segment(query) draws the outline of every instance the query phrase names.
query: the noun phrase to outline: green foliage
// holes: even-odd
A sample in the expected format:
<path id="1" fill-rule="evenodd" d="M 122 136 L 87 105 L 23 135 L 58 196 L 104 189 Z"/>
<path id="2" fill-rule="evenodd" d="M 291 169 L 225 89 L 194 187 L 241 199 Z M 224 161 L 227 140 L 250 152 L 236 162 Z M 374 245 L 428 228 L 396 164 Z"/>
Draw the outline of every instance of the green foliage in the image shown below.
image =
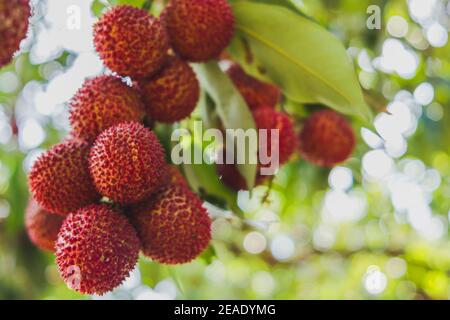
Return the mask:
<path id="1" fill-rule="evenodd" d="M 249 129 L 255 129 L 255 124 L 249 108 L 242 97 L 237 90 L 228 76 L 221 71 L 217 63 L 213 62 L 194 66 L 202 86 L 214 103 L 216 107 L 216 111 L 223 125 L 224 129 L 241 129 L 245 131 Z M 255 160 L 255 164 L 250 163 L 237 165 L 239 171 L 246 180 L 250 189 L 253 187 L 256 175 L 257 164 Z M 257 149 L 257 145 L 248 145 L 248 155 L 249 159 L 256 159 Z"/>
<path id="2" fill-rule="evenodd" d="M 304 103 L 323 103 L 349 115 L 370 120 L 371 114 L 363 99 L 358 79 L 370 97 L 370 106 L 381 112 L 400 90 L 412 91 L 425 80 L 434 86 L 435 99 L 431 105 L 421 108 L 417 131 L 408 140 L 408 153 L 395 161 L 395 166 L 399 171 L 406 171 L 405 162 L 415 160 L 440 174 L 439 188 L 427 195 L 433 215 L 443 223 L 444 235 L 438 240 L 425 240 L 393 204 L 387 181 L 379 183 L 363 180 L 362 159 L 368 148 L 360 138 L 354 158 L 342 165 L 353 173 L 353 187 L 340 194 L 359 197 L 366 205 L 365 215 L 356 221 L 332 222 L 325 213 L 325 200 L 330 193 L 329 170 L 312 166 L 301 159 L 296 159 L 282 168 L 271 186 L 259 186 L 251 192 L 237 194 L 222 184 L 213 165 L 197 164 L 183 166 L 183 172 L 192 188 L 211 204 L 215 205 L 214 242 L 200 258 L 189 264 L 173 267 L 160 266 L 141 256 L 139 267 L 142 285 L 154 288 L 162 281 L 171 279 L 178 289 L 178 298 L 187 299 L 448 299 L 450 287 L 450 243 L 448 233 L 450 202 L 450 120 L 449 104 L 450 44 L 437 48 L 418 49 L 411 41 L 416 37 L 424 39 L 425 30 L 411 18 L 406 1 L 402 0 L 231 0 L 237 21 L 237 32 L 228 52 L 253 75 L 281 86 L 285 95 L 281 107 L 296 119 L 297 129 L 312 108 Z M 18 148 L 18 137 L 14 136 L 8 144 L 0 145 L 0 216 L 8 206 L 9 214 L 6 219 L 0 217 L 0 299 L 89 299 L 72 291 L 60 280 L 53 255 L 40 252 L 29 242 L 23 226 L 24 211 L 29 195 L 23 163 L 29 151 Z M 174 126 L 157 124 L 155 130 L 170 155 L 170 137 L 174 128 L 184 128 L 199 135 L 192 123 L 200 117 L 207 128 L 253 128 L 254 124 L 247 106 L 215 61 L 205 65 L 194 66 L 202 86 L 202 98 L 194 116 Z M 408 36 L 397 39 L 416 55 L 420 64 L 414 77 L 408 79 L 375 68 L 370 73 L 360 64 L 358 53 L 365 52 L 371 60 L 381 55 L 384 41 L 394 38 L 384 28 L 392 16 L 402 16 L 408 22 Z M 25 53 L 16 58 L 14 63 L 0 70 L 0 77 L 7 72 L 15 72 L 21 85 L 13 92 L 0 92 L 0 117 L 4 111 L 9 121 L 19 107 L 23 108 L 22 88 L 31 81 L 46 83 L 42 70 L 47 63 L 36 65 L 30 62 L 30 55 Z M 51 116 L 39 114 L 39 123 L 46 129 L 47 138 L 39 148 L 44 149 L 60 140 L 65 134 L 54 126 Z M 387 277 L 386 289 L 378 294 L 371 294 L 364 288 L 369 270 L 378 270 Z M 383 11 L 383 30 L 368 30 L 365 25 L 367 6 L 377 4 Z M 278 259 L 272 249 L 279 235 L 289 237 L 296 247 L 289 259 Z M 92 9 L 97 16 L 111 5 L 126 4 L 141 7 L 146 0 L 95 0 Z M 265 250 L 256 254 L 249 253 L 245 245 L 246 237 L 256 232 L 265 239 Z M 255 166 L 240 166 L 240 170 L 250 183 L 255 172 Z M 68 68 L 67 57 L 75 57 L 74 52 L 65 52 L 54 60 Z M 210 144 L 187 140 L 184 148 L 207 148 Z M 155 0 L 150 11 L 159 13 L 164 2 Z M 441 120 L 432 120 L 432 110 L 442 110 Z M 343 206 L 338 215 L 344 215 L 351 209 Z M 352 64 L 345 49 L 352 47 Z M 324 241 L 328 246 L 317 246 L 317 239 Z M 323 230 L 331 231 L 321 238 Z M 428 184 L 423 179 L 421 187 Z"/>
<path id="3" fill-rule="evenodd" d="M 247 70 L 255 76 L 261 77 L 261 73 L 282 88 L 287 97 L 299 103 L 321 103 L 345 114 L 356 115 L 367 121 L 371 120 L 371 113 L 363 98 L 361 90 L 353 70 L 353 66 L 342 43 L 334 36 L 312 21 L 290 10 L 280 6 L 238 1 L 233 6 L 238 31 L 231 46 L 230 51 L 238 61 L 247 66 Z"/>

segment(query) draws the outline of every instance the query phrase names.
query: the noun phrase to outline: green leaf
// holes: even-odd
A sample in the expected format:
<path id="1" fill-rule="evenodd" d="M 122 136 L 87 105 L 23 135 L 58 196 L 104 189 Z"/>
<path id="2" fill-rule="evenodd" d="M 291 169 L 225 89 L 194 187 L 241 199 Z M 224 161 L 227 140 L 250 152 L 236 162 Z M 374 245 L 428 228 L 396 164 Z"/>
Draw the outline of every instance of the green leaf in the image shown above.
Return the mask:
<path id="1" fill-rule="evenodd" d="M 205 64 L 196 64 L 194 67 L 202 87 L 215 104 L 216 111 L 225 129 L 242 129 L 245 131 L 249 129 L 255 130 L 256 128 L 252 115 L 246 103 L 227 75 L 221 70 L 216 62 L 210 62 Z M 257 164 L 246 163 L 237 165 L 239 171 L 247 182 L 249 189 L 253 188 L 256 175 Z M 258 144 L 248 144 L 247 154 L 257 160 Z"/>
<path id="2" fill-rule="evenodd" d="M 209 197 L 213 197 L 216 199 L 225 199 L 229 209 L 239 216 L 243 216 L 243 211 L 237 206 L 237 197 L 236 193 L 227 188 L 220 180 L 215 168 L 215 165 L 199 164 L 184 164 L 183 168 L 187 181 L 193 190 L 198 193 L 202 193 L 207 192 Z"/>
<path id="3" fill-rule="evenodd" d="M 111 0 L 108 2 L 114 5 L 129 5 L 140 8 L 145 2 L 145 0 Z"/>
<path id="4" fill-rule="evenodd" d="M 321 103 L 338 111 L 345 114 L 358 116 L 367 121 L 371 120 L 372 116 L 371 111 L 365 102 L 351 61 L 343 45 L 336 37 L 314 22 L 282 6 L 240 1 L 232 5 L 236 20 L 236 34 L 229 49 L 234 58 L 244 65 L 247 71 L 253 75 L 273 82 L 281 87 L 288 98 L 299 103 Z"/>
<path id="5" fill-rule="evenodd" d="M 292 1 L 288 0 L 245 0 L 245 1 L 249 1 L 259 3 L 263 3 L 268 4 L 281 6 L 287 8 L 296 12 L 303 15 L 300 11 L 299 9 Z M 234 3 L 240 2 L 244 1 L 244 0 L 233 0 L 229 1 L 233 4 Z"/>
<path id="6" fill-rule="evenodd" d="M 210 245 L 202 254 L 199 258 L 203 260 L 209 265 L 213 262 L 217 255 L 215 249 L 213 245 Z"/>
<path id="7" fill-rule="evenodd" d="M 176 285 L 181 294 L 182 295 L 186 294 L 185 293 L 184 287 L 180 279 L 177 266 L 165 266 L 166 269 L 172 279 Z"/>

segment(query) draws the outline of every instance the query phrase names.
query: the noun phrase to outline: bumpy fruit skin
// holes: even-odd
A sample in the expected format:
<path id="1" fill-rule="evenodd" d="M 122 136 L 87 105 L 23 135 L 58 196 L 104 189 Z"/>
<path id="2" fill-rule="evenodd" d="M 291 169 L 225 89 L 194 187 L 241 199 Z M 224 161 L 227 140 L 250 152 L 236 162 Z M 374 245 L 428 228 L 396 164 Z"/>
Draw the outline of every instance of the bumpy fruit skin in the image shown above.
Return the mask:
<path id="1" fill-rule="evenodd" d="M 184 187 L 189 187 L 188 183 L 184 177 L 180 172 L 176 166 L 172 165 L 168 165 L 167 169 L 167 173 L 166 184 L 169 185 L 176 185 Z"/>
<path id="2" fill-rule="evenodd" d="M 128 86 L 118 78 L 106 75 L 103 75 L 86 81 L 70 102 L 70 122 L 72 126 L 72 134 L 77 137 L 92 143 L 101 132 L 109 128 L 122 122 L 132 121 L 139 122 L 143 121 L 145 115 L 143 103 L 139 94 L 135 89 Z"/>
<path id="3" fill-rule="evenodd" d="M 211 239 L 211 220 L 206 211 L 202 206 L 201 200 L 192 192 L 185 187 L 172 185 L 165 188 L 152 198 L 145 201 L 132 209 L 132 221 L 139 235 L 142 244 L 142 248 L 144 255 L 159 263 L 166 264 L 177 264 L 188 263 L 200 255 L 207 247 Z"/>
<path id="4" fill-rule="evenodd" d="M 160 188 L 164 181 L 166 175 L 167 165 L 165 161 L 163 148 L 154 133 L 140 124 L 132 122 L 117 125 L 106 130 L 97 138 L 92 147 L 89 158 L 89 165 L 91 174 L 97 189 L 102 195 L 120 204 L 131 204 L 142 200 Z"/>
<path id="5" fill-rule="evenodd" d="M 351 126 L 346 119 L 337 113 L 330 110 L 322 110 L 314 113 L 305 123 L 299 138 L 299 146 L 302 156 L 308 161 L 319 166 L 330 167 L 345 161 L 350 157 L 354 150 L 356 142 L 355 134 Z"/>
<path id="6" fill-rule="evenodd" d="M 34 199 L 30 199 L 25 214 L 25 225 L 27 233 L 31 241 L 41 250 L 53 252 L 55 251 L 55 242 L 64 219 L 64 218 L 58 215 L 52 214 L 40 208 L 40 207 Z"/>
<path id="7" fill-rule="evenodd" d="M 10 63 L 15 52 L 19 50 L 21 41 L 26 37 L 29 25 L 29 20 L 31 13 L 31 9 L 29 0 L 0 0 L 0 42 L 1 46 L 0 55 L 0 68 Z"/>
<path id="8" fill-rule="evenodd" d="M 147 112 L 150 118 L 156 121 L 167 123 L 171 123 L 179 121 L 189 116 L 195 108 L 199 99 L 200 93 L 200 86 L 195 74 L 189 64 L 174 56 L 168 65 L 164 68 L 154 77 L 141 81 L 139 85 L 145 102 Z"/>
<path id="9" fill-rule="evenodd" d="M 245 71 L 237 64 L 233 64 L 227 71 L 227 73 L 245 100 L 252 111 L 264 107 L 274 107 L 281 101 L 281 92 L 279 88 L 269 83 L 262 82 L 255 78 L 245 73 Z"/>
<path id="10" fill-rule="evenodd" d="M 128 6 L 116 6 L 106 12 L 94 26 L 94 44 L 101 58 L 107 67 L 123 76 L 129 76 L 133 78 L 141 78 L 150 76 L 157 72 L 165 63 L 168 57 L 169 44 L 167 35 L 159 19 L 152 17 L 144 10 Z"/>
<path id="11" fill-rule="evenodd" d="M 55 214 L 66 215 L 79 209 L 80 208 L 98 201 L 101 197 L 96 191 L 89 173 L 88 160 L 89 148 L 89 144 L 85 142 L 77 140 L 70 140 L 53 147 L 41 156 L 34 164 L 29 175 L 29 185 L 35 200 L 42 208 Z"/>
<path id="12" fill-rule="evenodd" d="M 161 16 L 168 33 L 172 47 L 183 59 L 193 62 L 204 62 L 218 57 L 221 53 L 228 45 L 234 33 L 235 21 L 231 8 L 226 0 L 171 0 Z"/>
<path id="13" fill-rule="evenodd" d="M 114 289 L 123 282 L 136 265 L 140 248 L 140 242 L 135 230 L 126 217 L 105 205 L 91 205 L 69 215 L 64 222 L 59 233 L 56 245 L 56 262 L 60 273 L 63 279 L 70 288 L 84 294 L 96 294 L 101 295 Z"/>
<path id="14" fill-rule="evenodd" d="M 281 165 L 287 162 L 296 149 L 297 147 L 297 139 L 292 120 L 285 114 L 276 111 L 269 107 L 263 107 L 254 111 L 253 116 L 258 130 L 265 129 L 269 130 L 274 129 L 279 129 L 279 137 L 278 141 L 272 141 L 270 131 L 268 131 L 266 137 L 267 139 L 268 155 L 272 155 L 272 143 L 279 151 L 279 164 Z M 262 142 L 264 141 L 260 141 L 260 148 L 263 147 Z"/>

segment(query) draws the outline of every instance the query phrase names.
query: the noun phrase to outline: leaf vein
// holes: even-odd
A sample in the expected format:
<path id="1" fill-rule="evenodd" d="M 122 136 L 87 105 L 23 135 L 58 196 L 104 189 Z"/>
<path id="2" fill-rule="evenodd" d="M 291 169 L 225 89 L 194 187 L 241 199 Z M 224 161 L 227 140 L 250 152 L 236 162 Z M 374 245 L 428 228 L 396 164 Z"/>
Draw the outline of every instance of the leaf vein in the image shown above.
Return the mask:
<path id="1" fill-rule="evenodd" d="M 289 60 L 295 65 L 306 72 L 310 74 L 321 81 L 339 95 L 342 96 L 351 106 L 351 99 L 346 95 L 339 90 L 332 84 L 324 78 L 322 77 L 313 70 L 309 68 L 296 59 L 292 57 L 287 53 L 280 49 L 275 45 L 270 42 L 270 40 L 267 40 L 260 36 L 256 33 L 240 25 L 236 25 L 236 28 L 240 30 L 261 43 L 265 45 L 279 54 Z"/>

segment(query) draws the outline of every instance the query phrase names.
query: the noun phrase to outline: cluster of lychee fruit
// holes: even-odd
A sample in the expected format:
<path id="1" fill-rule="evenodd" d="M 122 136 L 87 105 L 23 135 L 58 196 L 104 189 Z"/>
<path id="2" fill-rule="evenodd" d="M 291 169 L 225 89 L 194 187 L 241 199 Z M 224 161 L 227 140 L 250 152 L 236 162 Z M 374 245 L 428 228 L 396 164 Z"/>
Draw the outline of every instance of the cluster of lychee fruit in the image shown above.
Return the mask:
<path id="1" fill-rule="evenodd" d="M 189 187 L 179 170 L 166 162 L 164 149 L 154 132 L 146 124 L 154 122 L 173 123 L 188 117 L 196 107 L 199 97 L 200 86 L 189 62 L 201 62 L 216 58 L 227 46 L 234 32 L 234 18 L 230 7 L 225 0 L 171 0 L 159 19 L 144 10 L 130 6 L 116 6 L 107 11 L 94 26 L 94 43 L 99 56 L 114 75 L 102 75 L 86 81 L 69 103 L 72 132 L 67 140 L 51 148 L 36 160 L 29 174 L 29 183 L 32 196 L 26 212 L 26 227 L 31 240 L 40 248 L 55 252 L 59 272 L 68 286 L 84 294 L 103 294 L 120 285 L 137 264 L 139 251 L 157 263 L 166 264 L 187 263 L 198 257 L 209 245 L 211 238 L 211 220 L 200 199 Z M 132 80 L 132 86 L 123 81 L 126 77 Z"/>
<path id="2" fill-rule="evenodd" d="M 258 147 L 268 147 L 267 154 L 270 158 L 272 151 L 270 147 L 274 146 L 278 156 L 280 166 L 288 162 L 297 150 L 304 159 L 315 165 L 326 167 L 332 167 L 347 160 L 353 152 L 356 144 L 355 134 L 349 122 L 341 115 L 329 109 L 324 108 L 315 112 L 302 123 L 302 127 L 298 135 L 293 120 L 288 114 L 277 110 L 277 106 L 281 101 L 282 96 L 281 91 L 277 86 L 259 80 L 245 73 L 242 67 L 237 64 L 232 64 L 227 73 L 251 110 L 257 129 L 267 129 L 266 144 Z M 234 164 L 217 164 L 217 171 L 224 183 L 236 191 L 248 189 L 247 183 Z M 271 176 L 262 176 L 259 170 L 254 182 L 256 186 L 264 183 Z M 279 141 L 271 141 L 270 129 L 279 129 Z M 259 168 L 264 167 L 260 162 Z"/>
<path id="3" fill-rule="evenodd" d="M 186 118 L 194 111 L 199 99 L 200 85 L 189 63 L 217 59 L 228 45 L 234 33 L 234 16 L 226 0 L 171 0 L 158 19 L 144 10 L 130 6 L 117 6 L 110 9 L 100 18 L 94 29 L 94 43 L 99 56 L 114 75 L 102 75 L 86 81 L 70 102 L 70 121 L 72 130 L 68 140 L 51 148 L 36 160 L 29 174 L 29 183 L 32 195 L 26 214 L 26 225 L 30 238 L 38 247 L 55 252 L 59 272 L 69 287 L 86 294 L 103 294 L 120 285 L 136 265 L 140 251 L 157 263 L 168 264 L 187 263 L 198 257 L 209 245 L 211 238 L 211 220 L 199 197 L 192 191 L 178 169 L 166 162 L 164 148 L 148 124 L 153 122 L 174 123 Z M 354 149 L 355 139 L 351 126 L 343 117 L 330 110 L 316 112 L 305 122 L 299 137 L 296 132 L 294 122 L 286 113 L 276 110 L 282 96 L 280 89 L 271 84 L 262 82 L 246 74 L 239 65 L 235 64 L 227 72 L 251 110 L 258 129 L 279 129 L 279 138 L 274 142 L 268 133 L 268 146 L 274 145 L 279 152 L 280 165 L 286 163 L 298 148 L 305 159 L 322 166 L 332 166 L 347 159 Z M 246 183 L 234 165 L 218 165 L 218 171 L 226 184 L 236 190 L 247 189 Z M 264 182 L 264 176 L 257 176 L 256 185 Z M 6 1 L 0 0 L 0 8 Z"/>

